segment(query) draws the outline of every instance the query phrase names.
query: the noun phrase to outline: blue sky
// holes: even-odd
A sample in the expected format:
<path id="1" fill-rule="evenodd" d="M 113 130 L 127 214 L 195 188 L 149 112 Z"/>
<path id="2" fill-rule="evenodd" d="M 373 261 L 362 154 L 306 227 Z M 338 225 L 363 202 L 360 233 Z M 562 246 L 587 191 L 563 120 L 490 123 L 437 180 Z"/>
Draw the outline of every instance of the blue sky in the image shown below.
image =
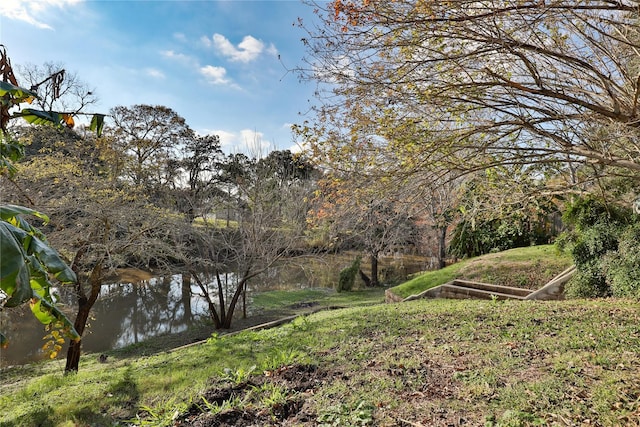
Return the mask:
<path id="1" fill-rule="evenodd" d="M 301 123 L 313 99 L 314 84 L 299 82 L 298 76 L 286 70 L 300 65 L 305 52 L 300 39 L 306 35 L 295 24 L 299 17 L 310 23 L 314 18 L 313 10 L 298 0 L 263 1 L 163 0 L 0 0 L 0 43 L 5 45 L 13 66 L 30 63 L 40 65 L 46 62 L 59 62 L 94 89 L 101 102 L 88 112 L 105 112 L 117 105 L 130 106 L 136 104 L 165 105 L 180 114 L 194 130 L 201 134 L 219 134 L 226 152 L 246 151 L 248 146 L 259 140 L 265 149 L 293 149 L 296 145 L 290 130 L 291 123 Z"/>

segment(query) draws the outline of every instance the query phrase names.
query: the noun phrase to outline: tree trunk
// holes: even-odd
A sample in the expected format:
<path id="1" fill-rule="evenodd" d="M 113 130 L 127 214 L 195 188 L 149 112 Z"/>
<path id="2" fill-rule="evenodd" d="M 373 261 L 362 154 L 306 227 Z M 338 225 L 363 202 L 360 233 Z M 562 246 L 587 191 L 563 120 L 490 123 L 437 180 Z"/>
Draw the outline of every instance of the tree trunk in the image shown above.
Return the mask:
<path id="1" fill-rule="evenodd" d="M 191 297 L 191 275 L 187 273 L 182 274 L 181 300 L 184 310 L 184 314 L 183 318 L 185 322 L 190 323 L 192 318 Z"/>
<path id="2" fill-rule="evenodd" d="M 229 329 L 231 326 L 233 316 L 236 305 L 245 288 L 247 280 L 246 275 L 240 281 L 238 286 L 229 305 L 225 318 L 224 317 L 222 328 L 225 329 Z"/>
<path id="3" fill-rule="evenodd" d="M 443 269 L 446 265 L 446 240 L 447 226 L 442 226 L 437 230 L 439 231 L 438 242 L 438 269 Z"/>
<path id="4" fill-rule="evenodd" d="M 216 270 L 216 277 L 218 289 L 219 303 L 221 316 L 223 319 L 226 315 L 225 302 L 225 286 L 223 286 L 221 278 L 218 270 Z M 225 272 L 225 284 L 228 289 L 228 276 Z M 218 328 L 218 325 L 215 326 Z"/>
<path id="5" fill-rule="evenodd" d="M 243 319 L 246 319 L 247 317 L 247 313 L 246 294 L 246 285 L 245 288 L 243 291 L 242 296 L 243 314 Z"/>
<path id="6" fill-rule="evenodd" d="M 196 273 L 192 271 L 191 275 L 195 280 L 203 294 L 208 304 L 210 315 L 216 329 L 221 329 L 225 313 L 224 312 L 224 296 L 222 292 L 221 285 L 221 281 L 219 276 L 217 272 L 216 273 L 218 284 L 218 290 L 221 314 L 219 317 L 218 312 L 209 292 L 206 285 L 201 281 L 199 277 Z"/>
<path id="7" fill-rule="evenodd" d="M 74 323 L 74 328 L 82 338 L 90 312 L 99 294 L 100 288 L 100 283 L 93 283 L 92 285 L 90 297 L 82 296 L 78 296 L 78 309 Z M 79 363 L 81 352 L 81 339 L 77 341 L 71 341 L 67 352 L 67 356 L 65 368 L 65 373 L 73 372 L 77 372 L 79 368 Z"/>
<path id="8" fill-rule="evenodd" d="M 361 278 L 365 284 L 366 287 L 372 287 L 371 280 L 360 268 L 359 273 Z"/>
<path id="9" fill-rule="evenodd" d="M 378 253 L 376 252 L 371 254 L 371 286 L 374 287 L 379 286 L 378 271 Z"/>
<path id="10" fill-rule="evenodd" d="M 71 341 L 67 353 L 65 369 L 65 373 L 74 372 L 78 372 L 79 363 L 81 352 L 81 347 L 82 339 L 75 341 Z M 79 298 L 78 303 L 78 311 L 74 323 L 74 327 L 80 336 L 82 336 L 88 319 L 92 304 L 89 303 L 87 298 Z"/>

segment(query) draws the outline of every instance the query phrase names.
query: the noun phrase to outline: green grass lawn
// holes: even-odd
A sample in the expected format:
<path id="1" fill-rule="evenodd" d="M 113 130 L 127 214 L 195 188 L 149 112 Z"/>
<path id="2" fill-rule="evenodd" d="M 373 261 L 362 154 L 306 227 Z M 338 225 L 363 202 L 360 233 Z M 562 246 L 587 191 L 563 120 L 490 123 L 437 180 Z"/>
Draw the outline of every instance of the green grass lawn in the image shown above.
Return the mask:
<path id="1" fill-rule="evenodd" d="M 58 361 L 1 371 L 0 422 L 1 426 L 40 426 L 194 425 L 213 425 L 232 418 L 249 417 L 257 425 L 374 425 L 378 426 L 455 425 L 461 421 L 470 426 L 589 425 L 614 426 L 638 423 L 640 406 L 640 301 L 609 300 L 547 302 L 521 301 L 422 300 L 399 304 L 384 304 L 320 312 L 300 318 L 290 324 L 272 329 L 211 338 L 208 342 L 175 351 L 141 357 L 110 354 L 105 364 L 92 357 L 83 358 L 78 375 L 62 375 L 63 361 Z"/>
<path id="2" fill-rule="evenodd" d="M 532 289 L 538 289 L 573 263 L 568 254 L 558 252 L 554 245 L 541 245 L 514 249 L 469 259 L 450 265 L 443 269 L 419 274 L 410 280 L 390 289 L 395 294 L 404 298 L 445 283 L 455 279 L 464 279 L 506 286 L 521 287 Z"/>
<path id="3" fill-rule="evenodd" d="M 335 290 L 327 288 L 319 288 L 315 289 L 285 290 L 270 291 L 254 294 L 251 298 L 253 307 L 258 310 L 278 310 L 289 309 L 292 313 L 299 307 L 306 305 L 310 307 L 354 306 L 375 304 L 384 302 L 384 292 L 382 288 L 376 288 L 355 290 L 350 292 L 336 292 Z"/>

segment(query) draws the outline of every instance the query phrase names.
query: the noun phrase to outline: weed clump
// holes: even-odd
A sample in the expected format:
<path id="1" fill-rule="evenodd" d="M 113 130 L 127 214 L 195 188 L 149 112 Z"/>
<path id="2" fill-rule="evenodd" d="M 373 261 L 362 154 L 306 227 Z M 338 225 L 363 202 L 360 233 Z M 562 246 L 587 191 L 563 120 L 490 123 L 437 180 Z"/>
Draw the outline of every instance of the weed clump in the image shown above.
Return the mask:
<path id="1" fill-rule="evenodd" d="M 356 277 L 359 271 L 361 262 L 361 258 L 359 255 L 352 263 L 349 267 L 347 267 L 340 271 L 339 280 L 337 290 L 338 292 L 347 291 L 347 292 L 352 290 L 355 282 Z"/>

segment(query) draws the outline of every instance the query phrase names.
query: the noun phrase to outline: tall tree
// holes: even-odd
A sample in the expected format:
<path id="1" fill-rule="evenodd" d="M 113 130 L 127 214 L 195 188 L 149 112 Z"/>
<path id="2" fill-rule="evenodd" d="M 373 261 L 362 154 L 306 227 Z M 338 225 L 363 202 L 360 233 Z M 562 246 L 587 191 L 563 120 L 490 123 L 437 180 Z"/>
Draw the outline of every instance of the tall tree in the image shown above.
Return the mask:
<path id="1" fill-rule="evenodd" d="M 321 172 L 302 154 L 295 154 L 288 150 L 273 150 L 265 157 L 259 159 L 255 165 L 256 175 L 262 181 L 261 186 L 270 189 L 267 191 L 273 195 L 272 203 L 277 204 L 279 214 L 290 226 L 299 228 L 305 226 L 307 209 L 309 209 L 309 200 L 312 196 Z"/>
<path id="2" fill-rule="evenodd" d="M 222 194 L 220 187 L 222 181 L 224 156 L 221 147 L 219 136 L 215 135 L 198 136 L 194 135 L 186 139 L 180 158 L 168 161 L 169 176 L 173 176 L 173 180 L 169 184 L 171 188 L 171 195 L 177 210 L 185 215 L 186 221 L 190 223 L 198 216 L 205 216 L 213 207 Z"/>
<path id="3" fill-rule="evenodd" d="M 319 13 L 320 25 L 307 27 L 308 68 L 302 75 L 325 84 L 326 92 L 319 90 L 323 103 L 318 106 L 316 119 L 310 126 L 317 137 L 316 147 L 320 153 L 348 153 L 341 159 L 344 163 L 356 145 L 368 150 L 373 163 L 382 161 L 381 146 L 391 147 L 405 155 L 388 158 L 396 164 L 396 173 L 421 171 L 425 169 L 473 171 L 497 165 L 553 163 L 601 165 L 616 174 L 635 176 L 640 169 L 639 97 L 640 32 L 639 1 L 590 0 L 582 2 L 560 0 L 551 2 L 499 0 L 478 3 L 471 0 L 440 2 L 404 0 L 394 1 L 334 1 L 327 3 L 309 2 Z"/>
<path id="4" fill-rule="evenodd" d="M 116 149 L 125 155 L 120 174 L 133 184 L 141 187 L 148 191 L 153 191 L 173 180 L 173 176 L 168 175 L 168 165 L 171 160 L 177 158 L 176 152 L 193 138 L 193 132 L 186 123 L 185 119 L 169 108 L 163 106 L 135 105 L 131 107 L 118 106 L 111 109 L 110 116 L 114 123 L 113 127 L 109 128 L 108 133 Z"/>
<path id="5" fill-rule="evenodd" d="M 320 181 L 310 219 L 315 226 L 325 228 L 329 234 L 329 241 L 344 247 L 354 247 L 369 256 L 371 265 L 371 278 L 361 274 L 370 285 L 375 286 L 379 285 L 378 268 L 379 255 L 395 247 L 414 247 L 416 242 L 416 226 L 409 210 L 410 204 L 399 198 L 399 192 L 390 192 L 384 183 L 363 185 L 356 175 L 344 175 L 330 174 Z"/>

